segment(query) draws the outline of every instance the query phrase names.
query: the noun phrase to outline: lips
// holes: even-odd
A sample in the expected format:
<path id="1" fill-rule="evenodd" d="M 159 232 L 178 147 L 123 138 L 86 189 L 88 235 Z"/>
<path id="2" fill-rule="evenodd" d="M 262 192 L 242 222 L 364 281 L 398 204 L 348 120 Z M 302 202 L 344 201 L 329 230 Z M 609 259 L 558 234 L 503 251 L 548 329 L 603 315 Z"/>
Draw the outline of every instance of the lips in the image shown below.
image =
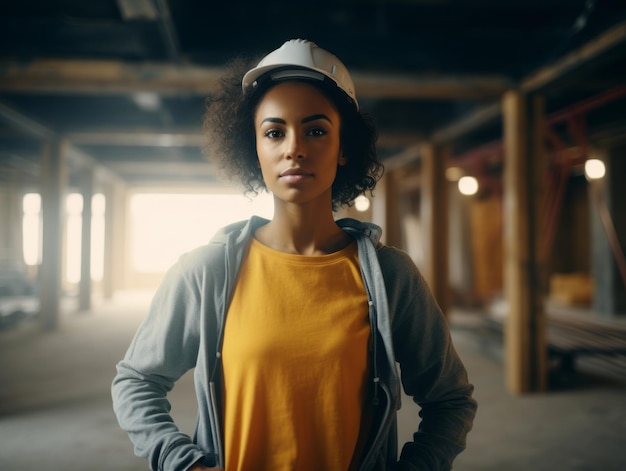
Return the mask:
<path id="1" fill-rule="evenodd" d="M 301 168 L 289 168 L 280 173 L 280 177 L 300 176 L 303 177 L 312 176 L 312 173 L 308 172 Z"/>

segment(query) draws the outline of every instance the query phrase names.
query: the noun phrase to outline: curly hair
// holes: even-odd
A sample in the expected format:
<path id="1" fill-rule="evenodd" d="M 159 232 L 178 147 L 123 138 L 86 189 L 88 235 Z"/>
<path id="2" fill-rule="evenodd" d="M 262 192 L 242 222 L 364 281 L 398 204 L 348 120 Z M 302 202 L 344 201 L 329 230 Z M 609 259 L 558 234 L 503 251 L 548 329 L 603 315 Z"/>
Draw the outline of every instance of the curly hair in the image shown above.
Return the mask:
<path id="1" fill-rule="evenodd" d="M 241 83 L 242 76 L 258 62 L 240 57 L 229 62 L 226 75 L 222 79 L 217 93 L 206 100 L 203 128 L 206 139 L 204 151 L 208 159 L 217 163 L 224 174 L 228 177 L 243 184 L 246 194 L 256 195 L 261 191 L 267 189 L 258 163 L 254 125 L 254 115 L 258 104 L 264 95 L 276 82 L 268 81 L 243 93 Z M 346 165 L 338 167 L 336 178 L 332 186 L 332 206 L 335 211 L 341 206 L 350 206 L 356 197 L 367 192 L 371 193 L 384 171 L 384 167 L 377 157 L 376 150 L 377 134 L 372 117 L 359 111 L 341 90 L 333 84 L 316 81 L 305 81 L 317 88 L 336 106 L 341 118 L 340 141 L 343 154 L 347 160 Z"/>

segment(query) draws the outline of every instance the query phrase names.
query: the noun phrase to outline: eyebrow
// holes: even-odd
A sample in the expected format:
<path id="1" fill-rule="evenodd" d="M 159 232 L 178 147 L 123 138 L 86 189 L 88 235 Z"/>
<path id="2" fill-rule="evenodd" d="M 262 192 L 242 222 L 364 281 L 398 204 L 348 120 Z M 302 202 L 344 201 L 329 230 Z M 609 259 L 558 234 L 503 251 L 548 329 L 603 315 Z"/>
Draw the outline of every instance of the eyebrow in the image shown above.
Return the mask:
<path id="1" fill-rule="evenodd" d="M 332 122 L 329 117 L 324 114 L 316 114 L 303 118 L 300 123 L 306 123 L 320 119 L 326 120 L 332 124 Z M 286 124 L 286 121 L 281 118 L 269 117 L 262 120 L 261 125 L 265 122 L 275 123 L 282 124 Z"/>

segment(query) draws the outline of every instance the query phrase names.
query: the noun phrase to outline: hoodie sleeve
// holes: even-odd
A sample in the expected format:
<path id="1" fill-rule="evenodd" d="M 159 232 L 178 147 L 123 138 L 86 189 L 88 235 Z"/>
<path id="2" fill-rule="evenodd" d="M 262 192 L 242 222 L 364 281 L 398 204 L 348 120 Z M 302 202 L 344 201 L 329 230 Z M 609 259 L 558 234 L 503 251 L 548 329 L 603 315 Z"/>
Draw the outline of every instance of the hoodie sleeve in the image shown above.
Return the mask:
<path id="1" fill-rule="evenodd" d="M 199 346 L 200 306 L 200 297 L 197 286 L 189 282 L 181 260 L 167 273 L 153 299 L 146 318 L 138 329 L 124 358 L 117 364 L 117 373 L 112 384 L 113 407 L 121 428 L 127 432 L 134 445 L 135 454 L 148 459 L 151 470 L 186 470 L 194 463 L 204 457 L 204 453 L 193 443 L 191 438 L 179 430 L 170 414 L 171 405 L 167 399 L 167 394 L 182 375 L 195 366 Z"/>
<path id="2" fill-rule="evenodd" d="M 407 254 L 392 248 L 384 248 L 380 255 L 388 295 L 396 360 L 399 364 L 404 391 L 420 406 L 418 425 L 411 442 L 404 444 L 398 464 L 398 469 L 415 470 L 450 470 L 454 459 L 466 446 L 466 436 L 472 427 L 477 405 L 472 397 L 473 387 L 468 381 L 467 373 L 453 345 L 447 322 L 419 271 Z"/>

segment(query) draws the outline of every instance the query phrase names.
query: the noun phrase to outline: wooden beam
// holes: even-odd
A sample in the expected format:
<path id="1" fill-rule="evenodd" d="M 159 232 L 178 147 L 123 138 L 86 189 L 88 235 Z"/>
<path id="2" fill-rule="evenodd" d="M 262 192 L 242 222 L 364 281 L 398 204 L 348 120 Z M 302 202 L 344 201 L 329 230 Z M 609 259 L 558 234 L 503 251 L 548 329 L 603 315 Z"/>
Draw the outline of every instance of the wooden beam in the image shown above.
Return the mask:
<path id="1" fill-rule="evenodd" d="M 43 226 L 42 241 L 42 261 L 40 271 L 40 320 L 42 329 L 46 331 L 55 331 L 58 325 L 60 310 L 61 284 L 63 241 L 63 220 L 67 175 L 67 162 L 66 143 L 59 139 L 51 139 L 45 143 L 42 156 L 41 193 Z"/>
<path id="2" fill-rule="evenodd" d="M 91 308 L 92 302 L 92 280 L 91 273 L 92 261 L 91 257 L 92 247 L 92 202 L 94 191 L 95 171 L 91 168 L 85 168 L 79 173 L 80 179 L 80 188 L 83 199 L 83 203 L 81 219 L 81 245 L 80 276 L 78 302 L 78 310 L 81 312 L 87 311 Z"/>
<path id="3" fill-rule="evenodd" d="M 384 244 L 398 246 L 401 244 L 399 215 L 398 202 L 398 195 L 394 184 L 394 174 L 390 171 L 386 171 L 378 183 L 373 193 L 372 204 L 372 221 L 383 229 L 381 240 Z"/>
<path id="4" fill-rule="evenodd" d="M 155 92 L 165 94 L 176 94 L 185 93 L 205 95 L 215 90 L 224 71 L 224 67 L 205 67 L 187 64 L 179 65 L 156 63 L 142 63 L 138 64 L 109 60 L 41 59 L 36 59 L 28 62 L 6 61 L 0 63 L 0 91 L 5 92 L 84 94 L 130 93 L 139 92 Z"/>
<path id="5" fill-rule="evenodd" d="M 479 108 L 463 117 L 457 121 L 432 133 L 430 141 L 435 144 L 441 144 L 450 143 L 470 133 L 487 125 L 495 122 L 501 117 L 502 111 L 500 102 L 496 102 Z"/>
<path id="6" fill-rule="evenodd" d="M 408 148 L 418 144 L 424 140 L 423 136 L 418 135 L 414 132 L 380 132 L 376 142 L 377 148 Z"/>
<path id="7" fill-rule="evenodd" d="M 546 390 L 547 368 L 547 353 L 540 259 L 538 245 L 539 233 L 538 218 L 542 179 L 538 178 L 542 169 L 541 161 L 543 145 L 543 121 L 540 116 L 543 109 L 538 100 L 527 101 L 527 97 L 520 92 L 511 91 L 503 96 L 504 126 L 504 212 L 503 217 L 504 235 L 504 280 L 507 309 L 505 335 L 506 381 L 509 391 L 516 394 Z"/>
<path id="8" fill-rule="evenodd" d="M 96 145 L 129 146 L 186 147 L 201 147 L 205 142 L 205 136 L 199 131 L 160 132 L 142 128 L 143 129 L 121 130 L 113 130 L 103 129 L 97 132 L 71 132 L 64 135 L 68 140 L 77 145 Z"/>
<path id="9" fill-rule="evenodd" d="M 0 62 L 0 92 L 57 93 L 77 94 L 86 93 L 90 94 L 152 92 L 163 94 L 178 94 L 183 93 L 209 95 L 215 91 L 225 71 L 224 67 L 187 64 L 153 63 L 135 63 L 106 60 L 44 59 L 35 59 L 29 62 L 7 61 Z M 513 84 L 510 80 L 497 76 L 441 76 L 417 74 L 395 74 L 373 73 L 356 70 L 352 74 L 356 89 L 360 98 L 448 99 L 485 99 L 498 97 Z"/>
<path id="10" fill-rule="evenodd" d="M 391 171 L 418 162 L 421 157 L 423 143 L 418 143 L 410 146 L 401 152 L 392 156 L 386 158 L 382 161 L 386 170 Z"/>
<path id="11" fill-rule="evenodd" d="M 359 98 L 385 98 L 446 100 L 457 99 L 475 99 L 479 100 L 499 97 L 503 93 L 514 85 L 512 81 L 500 76 L 478 76 L 468 75 L 446 76 L 410 74 L 375 74 L 356 71 L 352 75 Z"/>
<path id="12" fill-rule="evenodd" d="M 78 167 L 91 167 L 95 169 L 98 177 L 102 179 L 109 179 L 120 182 L 122 181 L 118 176 L 99 164 L 95 159 L 74 146 L 71 141 L 64 136 L 60 136 L 57 132 L 45 126 L 14 109 L 0 102 L 0 118 L 14 128 L 31 137 L 45 141 L 63 140 L 63 147 L 66 154 L 67 163 L 72 163 Z"/>
<path id="13" fill-rule="evenodd" d="M 520 89 L 525 92 L 531 92 L 539 90 L 563 78 L 577 69 L 589 64 L 593 60 L 608 52 L 613 48 L 621 44 L 626 43 L 626 21 L 614 26 L 587 43 L 583 46 L 551 64 L 537 71 L 521 81 Z"/>
<path id="14" fill-rule="evenodd" d="M 2 120 L 11 126 L 28 135 L 40 139 L 47 140 L 56 137 L 56 133 L 32 119 L 24 115 L 11 107 L 0 102 L 0 119 Z"/>
<path id="15" fill-rule="evenodd" d="M 179 63 L 182 59 L 182 57 L 178 35 L 174 21 L 172 19 L 170 10 L 166 0 L 156 0 L 156 6 L 159 13 L 159 22 L 160 28 L 169 58 L 171 61 Z"/>
<path id="16" fill-rule="evenodd" d="M 583 67 L 591 61 L 610 51 L 613 47 L 626 42 L 626 21 L 611 28 L 583 46 L 550 65 L 539 69 L 522 80 L 518 88 L 526 93 L 535 91 L 550 85 L 575 70 Z M 492 123 L 502 116 L 501 102 L 495 102 L 484 106 L 454 122 L 433 132 L 429 140 L 435 143 L 442 143 L 451 142 L 487 125 Z"/>
<path id="17" fill-rule="evenodd" d="M 213 162 L 187 162 L 183 163 L 171 161 L 167 162 L 151 160 L 137 161 L 132 161 L 122 161 L 110 162 L 107 165 L 113 172 L 126 175 L 135 175 L 140 176 L 144 175 L 156 178 L 162 177 L 165 182 L 168 177 L 182 177 L 186 176 L 200 178 L 198 177 L 216 178 L 218 174 L 218 170 Z"/>
<path id="18" fill-rule="evenodd" d="M 445 177 L 446 157 L 446 149 L 440 146 L 436 146 L 431 143 L 422 144 L 421 157 L 421 191 L 420 214 L 421 225 L 423 229 L 424 253 L 424 275 L 436 300 L 444 313 L 447 313 L 449 306 L 448 255 L 448 183 Z"/>

